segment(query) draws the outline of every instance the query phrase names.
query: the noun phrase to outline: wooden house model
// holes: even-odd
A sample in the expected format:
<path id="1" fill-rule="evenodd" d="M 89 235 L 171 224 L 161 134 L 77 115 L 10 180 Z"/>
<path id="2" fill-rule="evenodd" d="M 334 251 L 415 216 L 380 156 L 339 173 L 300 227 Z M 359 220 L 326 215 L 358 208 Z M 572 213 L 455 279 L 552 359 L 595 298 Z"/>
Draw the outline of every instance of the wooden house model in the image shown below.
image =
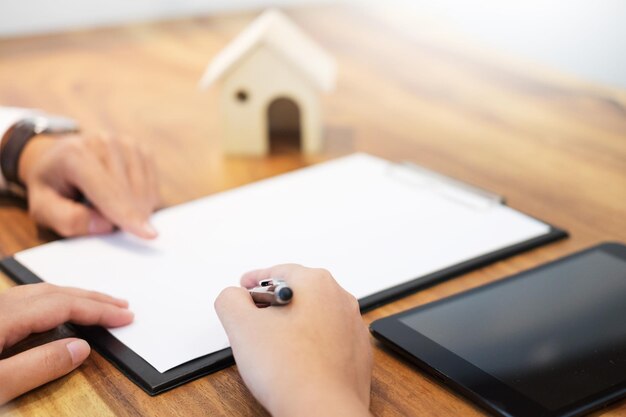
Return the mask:
<path id="1" fill-rule="evenodd" d="M 206 70 L 200 84 L 203 89 L 219 83 L 220 87 L 218 95 L 224 151 L 228 154 L 261 156 L 269 153 L 275 145 L 274 141 L 285 139 L 296 142 L 298 149 L 307 154 L 320 152 L 322 145 L 323 125 L 320 104 L 320 93 L 330 91 L 334 88 L 336 72 L 334 60 L 319 46 L 298 28 L 287 16 L 276 10 L 269 10 L 260 15 L 250 26 L 241 33 L 214 58 Z"/>

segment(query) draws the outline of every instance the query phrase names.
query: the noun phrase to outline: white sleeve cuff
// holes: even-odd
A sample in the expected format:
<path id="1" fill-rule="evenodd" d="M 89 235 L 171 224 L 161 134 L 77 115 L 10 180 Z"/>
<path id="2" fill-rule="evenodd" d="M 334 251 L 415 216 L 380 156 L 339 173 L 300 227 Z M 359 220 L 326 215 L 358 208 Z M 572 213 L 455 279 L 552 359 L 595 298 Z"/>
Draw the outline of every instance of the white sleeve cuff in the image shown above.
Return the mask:
<path id="1" fill-rule="evenodd" d="M 10 107 L 0 107 L 0 142 L 8 130 L 16 123 L 23 119 L 42 113 L 37 110 L 20 108 Z M 7 186 L 6 182 L 0 170 L 0 190 L 6 190 Z"/>

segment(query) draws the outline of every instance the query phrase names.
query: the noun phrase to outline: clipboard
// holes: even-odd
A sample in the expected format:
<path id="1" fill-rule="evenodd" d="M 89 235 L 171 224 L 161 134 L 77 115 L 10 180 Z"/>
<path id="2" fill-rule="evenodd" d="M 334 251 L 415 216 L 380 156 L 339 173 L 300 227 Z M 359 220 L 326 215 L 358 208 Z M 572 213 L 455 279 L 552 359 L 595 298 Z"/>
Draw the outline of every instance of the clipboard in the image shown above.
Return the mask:
<path id="1" fill-rule="evenodd" d="M 107 330 L 99 327 L 87 327 L 67 324 L 88 340 L 92 347 L 111 362 L 125 375 L 150 395 L 155 395 L 234 364 L 230 347 L 191 360 L 173 368 L 160 372 L 136 352 L 121 342 Z M 542 245 L 567 237 L 567 231 L 541 222 L 548 226 L 547 231 L 538 236 L 518 242 L 435 271 L 415 277 L 371 294 L 359 298 L 359 304 L 362 311 L 367 311 L 432 285 L 458 276 L 483 266 Z M 391 164 L 385 161 L 388 165 L 386 174 L 405 186 L 432 190 L 442 198 L 454 200 L 462 205 L 475 206 L 479 211 L 483 206 L 486 210 L 491 206 L 505 204 L 503 198 L 487 191 L 411 164 Z M 13 257 L 0 261 L 0 267 L 18 284 L 29 284 L 43 281 L 38 276 Z M 358 154 L 319 165 L 341 164 L 342 160 L 347 162 L 364 161 L 373 161 L 379 164 L 381 160 L 368 155 Z M 311 167 L 278 177 L 292 176 L 291 181 L 299 171 L 308 171 L 311 175 Z M 273 178 L 256 183 L 261 188 L 270 184 Z"/>

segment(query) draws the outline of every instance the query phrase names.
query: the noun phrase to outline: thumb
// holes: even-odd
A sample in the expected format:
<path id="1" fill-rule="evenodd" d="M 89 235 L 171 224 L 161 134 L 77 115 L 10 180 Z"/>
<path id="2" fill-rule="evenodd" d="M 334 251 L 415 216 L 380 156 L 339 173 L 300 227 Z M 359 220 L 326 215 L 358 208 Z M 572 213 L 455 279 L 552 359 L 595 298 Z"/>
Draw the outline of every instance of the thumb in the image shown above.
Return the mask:
<path id="1" fill-rule="evenodd" d="M 237 328 L 241 328 L 245 322 L 249 322 L 252 314 L 258 310 L 249 293 L 246 289 L 239 287 L 228 287 L 223 290 L 216 299 L 214 304 L 218 317 L 230 338 L 232 332 Z"/>
<path id="2" fill-rule="evenodd" d="M 76 368 L 89 356 L 90 348 L 86 341 L 74 338 L 67 338 L 42 345 L 13 356 L 0 362 L 0 379 L 3 383 L 0 387 L 0 404 L 3 404 L 24 393 L 67 374 Z"/>
<path id="3" fill-rule="evenodd" d="M 108 233 L 112 231 L 114 227 L 112 223 L 95 210 L 85 205 L 62 196 L 51 189 L 34 191 L 29 197 L 29 204 L 31 213 L 37 222 L 44 226 L 51 228 L 61 235 L 65 237 Z"/>

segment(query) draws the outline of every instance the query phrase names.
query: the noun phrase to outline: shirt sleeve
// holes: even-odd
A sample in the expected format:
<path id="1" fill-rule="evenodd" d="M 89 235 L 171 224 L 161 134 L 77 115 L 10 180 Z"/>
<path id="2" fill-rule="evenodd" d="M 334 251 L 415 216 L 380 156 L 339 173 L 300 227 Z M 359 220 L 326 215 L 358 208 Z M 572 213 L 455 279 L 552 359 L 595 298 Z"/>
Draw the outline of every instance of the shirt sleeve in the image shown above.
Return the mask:
<path id="1" fill-rule="evenodd" d="M 37 110 L 12 107 L 0 107 L 0 142 L 7 131 L 16 123 L 23 119 L 42 113 Z M 0 190 L 6 190 L 6 182 L 0 170 Z"/>

